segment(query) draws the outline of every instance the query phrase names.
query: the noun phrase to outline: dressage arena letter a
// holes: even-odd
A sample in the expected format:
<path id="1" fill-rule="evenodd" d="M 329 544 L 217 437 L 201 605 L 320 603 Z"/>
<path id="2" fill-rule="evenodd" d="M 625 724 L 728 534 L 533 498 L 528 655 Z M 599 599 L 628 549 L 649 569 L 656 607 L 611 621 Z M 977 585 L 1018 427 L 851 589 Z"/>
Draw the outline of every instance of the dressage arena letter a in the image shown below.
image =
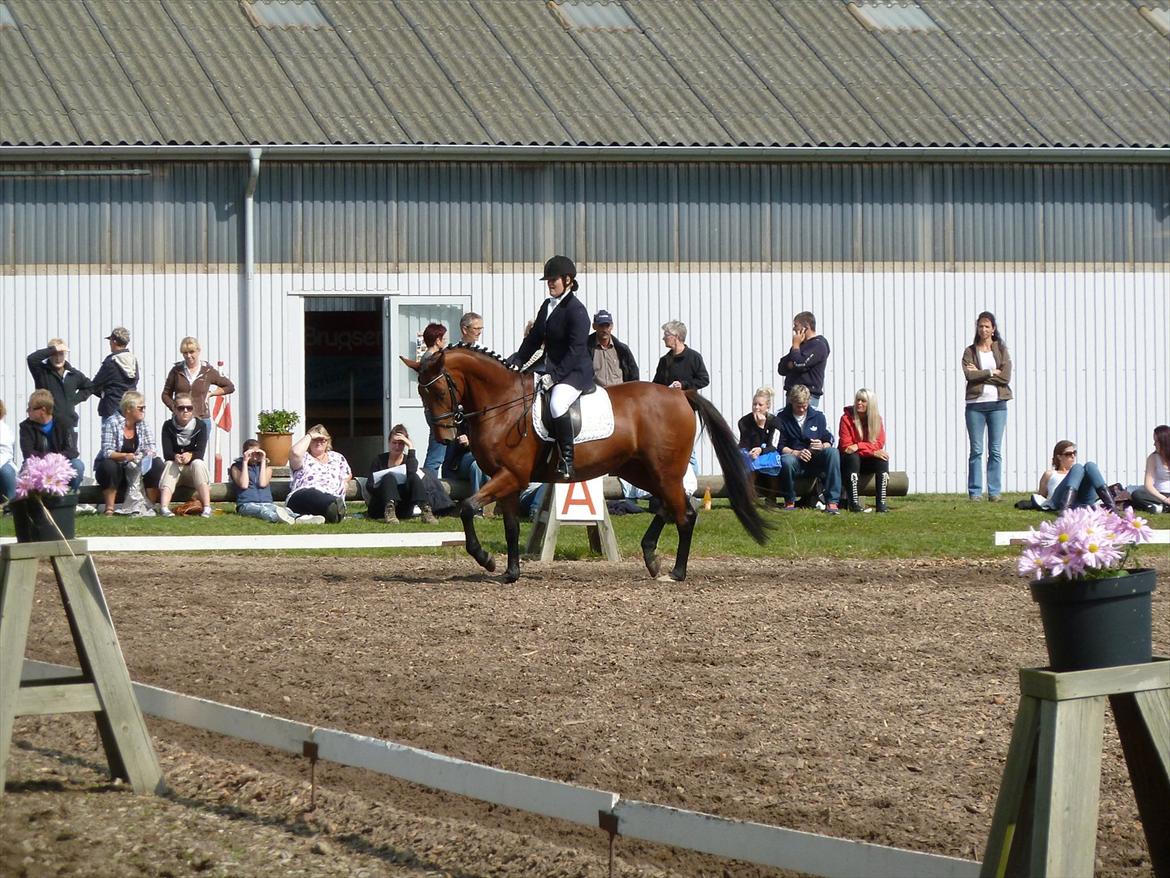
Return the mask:
<path id="1" fill-rule="evenodd" d="M 555 485 L 556 495 L 556 510 L 557 518 L 562 521 L 578 521 L 591 522 L 600 521 L 603 517 L 604 511 L 603 476 L 589 481 L 568 483 L 559 483 Z"/>

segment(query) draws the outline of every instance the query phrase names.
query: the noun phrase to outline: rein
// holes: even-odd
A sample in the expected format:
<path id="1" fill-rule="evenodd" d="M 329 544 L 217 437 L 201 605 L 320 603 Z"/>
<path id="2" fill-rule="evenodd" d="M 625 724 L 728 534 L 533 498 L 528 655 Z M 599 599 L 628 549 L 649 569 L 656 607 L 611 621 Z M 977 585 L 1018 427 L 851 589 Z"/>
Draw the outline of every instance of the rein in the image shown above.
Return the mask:
<path id="1" fill-rule="evenodd" d="M 536 395 L 535 386 L 532 393 L 525 392 L 519 397 L 500 403 L 484 407 L 478 410 L 466 412 L 460 400 L 462 393 L 456 394 L 457 387 L 453 377 L 445 367 L 440 373 L 430 380 L 419 384 L 420 390 L 431 386 L 441 378 L 446 378 L 451 409 L 440 414 L 434 414 L 424 405 L 425 412 L 429 426 L 459 426 L 468 418 L 479 417 L 495 410 L 509 408 L 522 402 L 527 408 L 530 399 L 534 400 Z M 440 420 L 451 418 L 451 424 L 439 424 Z"/>

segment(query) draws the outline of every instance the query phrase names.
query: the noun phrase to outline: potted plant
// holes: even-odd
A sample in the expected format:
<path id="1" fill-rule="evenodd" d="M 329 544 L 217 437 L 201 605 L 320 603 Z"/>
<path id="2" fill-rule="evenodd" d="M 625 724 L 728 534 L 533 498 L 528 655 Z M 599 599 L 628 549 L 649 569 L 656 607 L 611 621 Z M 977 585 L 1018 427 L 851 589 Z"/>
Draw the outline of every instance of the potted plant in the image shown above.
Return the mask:
<path id="1" fill-rule="evenodd" d="M 1018 563 L 1019 574 L 1032 577 L 1031 594 L 1039 606 L 1052 670 L 1060 672 L 1151 662 L 1151 601 L 1156 582 L 1154 570 L 1125 567 L 1138 544 L 1148 542 L 1153 535 L 1146 521 L 1129 509 L 1121 513 L 1102 507 L 1082 507 L 1067 510 L 1055 520 L 1032 529 Z"/>
<path id="2" fill-rule="evenodd" d="M 301 420 L 297 413 L 283 409 L 261 410 L 258 416 L 257 438 L 270 463 L 275 466 L 283 466 L 287 465 L 292 442 L 292 429 Z"/>
<path id="3" fill-rule="evenodd" d="M 28 542 L 72 539 L 75 534 L 75 518 L 77 494 L 70 491 L 70 482 L 75 476 L 75 471 L 67 458 L 57 452 L 38 457 L 31 457 L 25 460 L 17 480 L 14 500 L 11 504 L 17 541 Z"/>

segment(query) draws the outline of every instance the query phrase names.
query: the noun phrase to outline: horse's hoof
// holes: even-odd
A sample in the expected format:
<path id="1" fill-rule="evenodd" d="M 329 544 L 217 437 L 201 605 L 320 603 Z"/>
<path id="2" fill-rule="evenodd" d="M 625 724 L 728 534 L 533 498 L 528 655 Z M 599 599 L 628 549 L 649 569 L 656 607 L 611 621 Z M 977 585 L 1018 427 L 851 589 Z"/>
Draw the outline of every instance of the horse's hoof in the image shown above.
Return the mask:
<path id="1" fill-rule="evenodd" d="M 490 573 L 494 573 L 496 569 L 496 563 L 494 557 L 490 554 L 485 556 L 485 560 L 481 562 L 482 565 L 485 570 Z"/>
<path id="2" fill-rule="evenodd" d="M 672 570 L 669 574 L 669 578 L 673 581 L 677 582 L 681 582 L 685 580 L 686 575 L 685 571 Z"/>
<path id="3" fill-rule="evenodd" d="M 503 582 L 506 584 L 511 584 L 516 582 L 519 578 L 520 573 L 518 569 L 514 570 L 506 570 L 503 576 Z"/>
<path id="4" fill-rule="evenodd" d="M 649 574 L 652 578 L 657 578 L 659 575 L 661 567 L 661 558 L 658 554 L 651 556 L 644 556 L 644 560 Z"/>

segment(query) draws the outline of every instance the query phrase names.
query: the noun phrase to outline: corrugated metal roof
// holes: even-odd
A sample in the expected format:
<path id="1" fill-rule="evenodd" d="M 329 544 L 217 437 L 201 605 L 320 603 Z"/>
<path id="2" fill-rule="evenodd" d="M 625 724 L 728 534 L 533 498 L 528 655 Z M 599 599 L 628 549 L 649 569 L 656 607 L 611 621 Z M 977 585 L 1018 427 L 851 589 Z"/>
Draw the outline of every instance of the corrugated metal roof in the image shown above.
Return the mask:
<path id="1" fill-rule="evenodd" d="M 11 0 L 9 8 L 69 115 L 78 133 L 76 142 L 83 144 L 122 144 L 167 142 L 84 4 L 75 0 L 63 3 L 16 2 Z"/>
<path id="2" fill-rule="evenodd" d="M 581 8 L 583 27 L 541 0 L 315 0 L 324 26 L 256 27 L 245 0 L 5 0 L 17 26 L 0 28 L 0 145 L 111 144 L 383 144 L 721 146 L 1170 146 L 1170 78 L 1164 76 L 1170 40 L 1140 7 L 1165 8 L 1165 0 L 925 0 L 893 7 L 895 22 L 933 21 L 939 28 L 873 29 L 846 0 L 611 0 L 606 18 L 634 23 L 620 28 L 587 26 L 596 10 Z"/>
<path id="3" fill-rule="evenodd" d="M 1098 38 L 1093 26 L 1079 17 L 1082 6 L 1107 6 L 1110 14 L 1105 18 L 1098 16 L 1097 25 L 1113 29 L 1126 20 L 1142 22 L 1132 5 L 1100 0 L 1082 0 L 1076 3 L 1058 3 L 1053 0 L 995 0 L 996 8 L 1059 73 L 1073 90 L 1115 134 L 1118 145 L 1145 146 L 1166 143 L 1166 131 L 1170 126 L 1170 114 L 1151 89 L 1147 89 L 1122 66 L 1119 59 Z M 1131 47 L 1127 55 L 1140 63 L 1150 64 L 1152 69 L 1166 71 L 1168 42 L 1163 38 L 1161 54 L 1147 55 L 1142 44 Z"/>
<path id="4" fill-rule="evenodd" d="M 578 145 L 641 144 L 651 142 L 651 136 L 640 120 L 578 46 L 571 34 L 560 26 L 547 28 L 548 10 L 538 3 L 515 3 L 508 0 L 475 0 L 475 8 L 512 59 L 568 131 L 570 143 Z"/>

